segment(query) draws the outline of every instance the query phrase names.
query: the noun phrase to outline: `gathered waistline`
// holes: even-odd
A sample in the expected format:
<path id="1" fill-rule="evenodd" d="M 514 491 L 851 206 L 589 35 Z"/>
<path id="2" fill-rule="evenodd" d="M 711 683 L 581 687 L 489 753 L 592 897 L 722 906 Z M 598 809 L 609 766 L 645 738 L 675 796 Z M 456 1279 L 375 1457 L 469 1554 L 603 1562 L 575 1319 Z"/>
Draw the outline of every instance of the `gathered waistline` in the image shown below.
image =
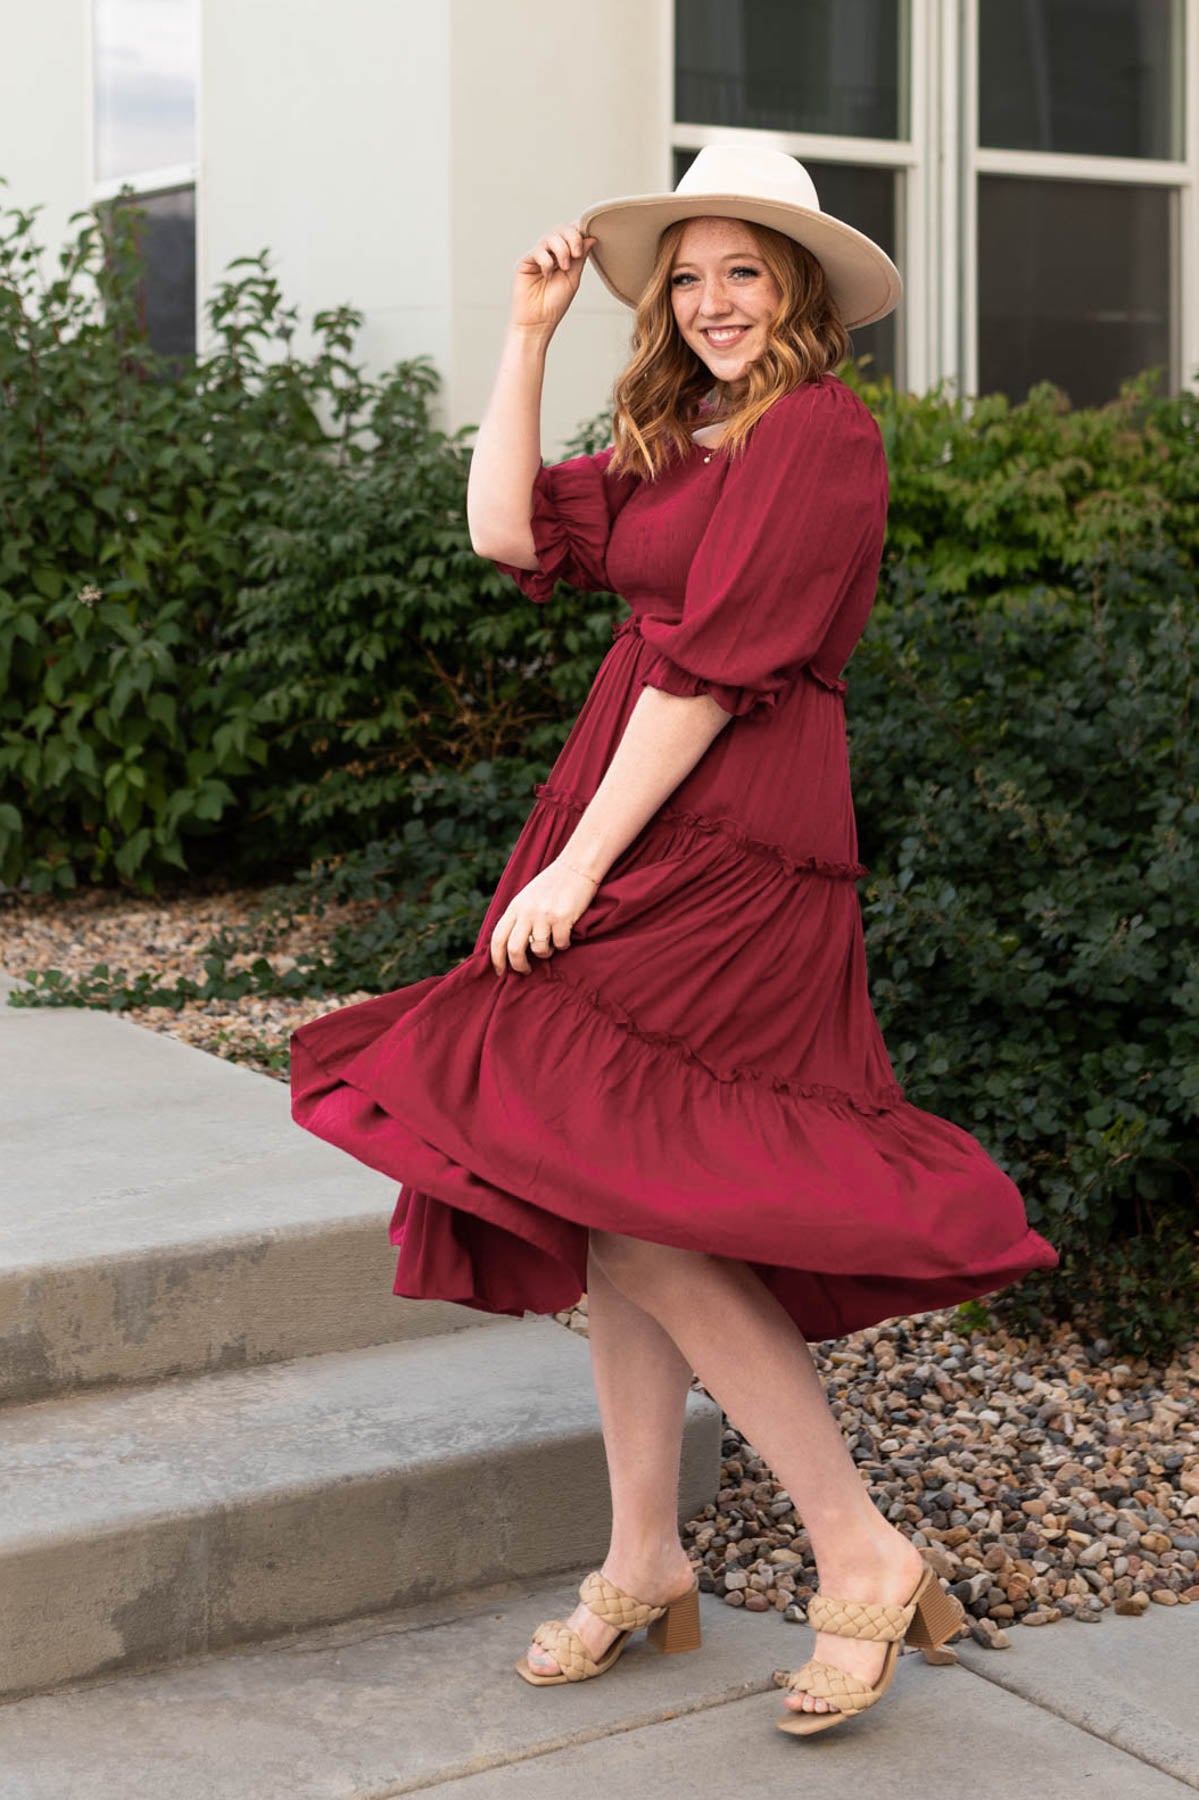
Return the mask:
<path id="1" fill-rule="evenodd" d="M 844 679 L 825 675 L 810 664 L 805 664 L 799 673 L 806 675 L 827 690 L 844 697 L 847 692 L 847 683 Z M 612 638 L 613 642 L 629 635 L 635 635 L 645 641 L 641 632 L 639 619 L 637 613 L 632 613 L 623 619 L 613 623 Z"/>

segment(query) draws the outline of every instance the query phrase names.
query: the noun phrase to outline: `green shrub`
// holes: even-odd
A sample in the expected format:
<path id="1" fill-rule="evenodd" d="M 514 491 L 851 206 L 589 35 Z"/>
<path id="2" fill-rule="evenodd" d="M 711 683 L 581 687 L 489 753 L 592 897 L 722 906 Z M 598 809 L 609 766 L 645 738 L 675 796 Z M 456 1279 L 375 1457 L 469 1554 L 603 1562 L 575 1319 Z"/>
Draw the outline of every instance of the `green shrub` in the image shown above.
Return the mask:
<path id="1" fill-rule="evenodd" d="M 465 517 L 467 443 L 432 429 L 429 407 L 439 379 L 423 357 L 369 380 L 351 356 L 362 316 L 346 306 L 315 316 L 316 355 L 307 364 L 290 353 L 295 322 L 262 255 L 238 260 L 207 306 L 214 349 L 203 357 L 169 361 L 150 350 L 137 310 L 137 207 L 120 207 L 107 233 L 93 212 L 61 259 L 61 277 L 42 288 L 32 214 L 0 212 L 0 880 L 38 893 L 109 880 L 150 892 L 170 868 L 196 873 L 218 866 L 241 876 L 366 846 L 415 816 L 410 779 L 524 754 L 548 766 L 584 696 L 610 632 L 613 602 L 581 609 L 574 595 L 534 614 L 509 582 L 471 552 Z"/>
<path id="2" fill-rule="evenodd" d="M 516 757 L 530 765 L 522 795 L 553 762 L 611 636 L 615 601 L 589 603 L 566 591 L 547 607 L 533 609 L 507 578 L 473 553 L 464 512 L 470 453 L 463 439 L 433 430 L 428 413 L 437 378 L 426 367 L 408 363 L 381 391 L 357 374 L 356 408 L 367 419 L 373 445 L 352 444 L 338 469 L 304 451 L 296 455 L 284 498 L 247 528 L 242 580 L 227 614 L 227 646 L 209 660 L 215 682 L 254 693 L 270 747 L 268 767 L 247 791 L 248 852 L 280 858 L 300 847 L 310 859 L 364 848 L 418 817 L 416 775 L 445 780 Z"/>
<path id="3" fill-rule="evenodd" d="M 844 373 L 878 417 L 888 456 L 891 489 L 884 573 L 910 563 L 926 592 L 970 596 L 975 605 L 988 595 L 1058 581 L 1070 570 L 1164 540 L 1175 545 L 1189 568 L 1199 563 L 1199 395 L 1156 396 L 1157 371 L 1124 382 L 1116 399 L 1101 407 L 1074 410 L 1053 383 L 1041 382 L 1017 405 L 1000 393 L 975 397 L 968 408 L 936 391 L 922 396 L 896 392 L 889 381 L 872 385 L 849 367 Z"/>
<path id="4" fill-rule="evenodd" d="M 897 570 L 850 668 L 852 766 L 862 857 L 872 871 L 863 892 L 872 998 L 899 1077 L 910 1099 L 973 1130 L 1026 1193 L 1031 1220 L 1063 1254 L 1060 1272 L 1021 1285 L 1021 1304 L 1053 1311 L 1060 1301 L 1130 1347 L 1167 1341 L 1198 1321 L 1195 1239 L 1199 1080 L 1199 751 L 1191 725 L 1199 651 L 1193 576 L 1174 546 L 1162 543 L 1075 568 L 1072 582 L 975 600 L 928 592 L 915 569 Z"/>
<path id="5" fill-rule="evenodd" d="M 320 441 L 314 402 L 328 382 L 325 368 L 262 358 L 263 340 L 286 340 L 291 329 L 274 282 L 259 271 L 226 285 L 210 305 L 219 345 L 205 364 L 177 364 L 151 352 L 136 308 L 136 212 L 122 205 L 106 231 L 94 212 L 61 256 L 59 277 L 43 284 L 31 213 L 0 213 L 0 782 L 0 878 L 41 892 L 108 878 L 149 889 L 168 866 L 187 870 L 186 840 L 216 836 L 237 784 L 266 754 L 252 695 L 232 686 L 215 689 L 206 663 L 221 640 L 225 606 L 239 579 L 245 523 L 277 487 L 280 441 Z"/>

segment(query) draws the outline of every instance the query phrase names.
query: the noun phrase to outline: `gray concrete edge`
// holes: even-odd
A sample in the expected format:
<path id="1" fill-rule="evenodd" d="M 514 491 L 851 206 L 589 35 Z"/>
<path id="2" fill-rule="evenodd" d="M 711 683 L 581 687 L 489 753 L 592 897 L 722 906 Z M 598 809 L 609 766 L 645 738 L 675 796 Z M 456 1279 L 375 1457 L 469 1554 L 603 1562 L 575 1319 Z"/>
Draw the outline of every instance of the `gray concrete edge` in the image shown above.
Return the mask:
<path id="1" fill-rule="evenodd" d="M 1066 1691 L 1049 1695 L 1038 1668 L 1012 1652 L 986 1650 L 972 1644 L 960 1647 L 960 1665 L 972 1674 L 1126 1754 L 1195 1791 L 1199 1791 L 1199 1752 L 1196 1742 L 1122 1690 L 1117 1694 L 1101 1685 L 1069 1684 Z M 1094 1628 L 1071 1623 L 1045 1628 L 1073 1633 Z M 1014 1641 L 1022 1647 L 1029 1634 L 1022 1627 L 1014 1635 Z"/>

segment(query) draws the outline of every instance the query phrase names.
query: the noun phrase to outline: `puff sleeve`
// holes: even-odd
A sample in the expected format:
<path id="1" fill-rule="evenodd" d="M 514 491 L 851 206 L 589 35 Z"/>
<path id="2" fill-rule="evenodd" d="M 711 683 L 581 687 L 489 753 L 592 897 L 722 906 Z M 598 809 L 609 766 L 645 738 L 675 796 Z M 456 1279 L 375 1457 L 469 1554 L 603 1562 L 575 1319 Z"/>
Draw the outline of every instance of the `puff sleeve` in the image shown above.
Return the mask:
<path id="1" fill-rule="evenodd" d="M 743 453 L 732 463 L 689 570 L 681 618 L 643 617 L 640 631 L 654 654 L 640 681 L 686 697 L 705 692 L 733 716 L 767 713 L 817 654 L 853 589 L 861 617 L 856 631 L 836 631 L 843 666 L 872 602 L 886 524 L 888 477 L 885 451 L 877 422 L 858 396 L 843 383 L 807 383 L 778 400 L 757 424 Z"/>
<path id="2" fill-rule="evenodd" d="M 583 591 L 606 591 L 610 588 L 605 561 L 612 522 L 636 484 L 636 477 L 608 477 L 607 466 L 614 452 L 611 446 L 598 453 L 572 458 L 555 465 L 542 464 L 533 482 L 530 527 L 538 559 L 538 569 L 528 571 L 496 560 L 495 567 L 512 577 L 527 596 L 537 602 L 549 601 L 558 580 Z"/>

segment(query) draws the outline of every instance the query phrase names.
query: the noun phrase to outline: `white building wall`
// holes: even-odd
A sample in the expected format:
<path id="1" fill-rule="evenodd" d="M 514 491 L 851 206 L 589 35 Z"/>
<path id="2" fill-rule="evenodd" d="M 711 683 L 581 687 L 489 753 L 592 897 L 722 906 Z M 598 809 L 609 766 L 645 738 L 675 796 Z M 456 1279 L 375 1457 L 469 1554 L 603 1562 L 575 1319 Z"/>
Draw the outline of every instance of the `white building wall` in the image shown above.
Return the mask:
<path id="1" fill-rule="evenodd" d="M 35 221 L 35 236 L 45 252 L 41 267 L 46 281 L 59 276 L 59 252 L 76 237 L 84 222 L 68 225 L 70 215 L 90 205 L 90 38 L 86 0 L 49 0 L 43 5 L 16 5 L 14 0 L 0 33 L 0 173 L 9 185 L 0 189 L 4 209 L 43 207 Z"/>
<path id="2" fill-rule="evenodd" d="M 365 315 L 357 354 L 375 372 L 422 352 L 431 355 L 444 379 L 438 422 L 452 431 L 483 416 L 507 320 L 514 264 L 540 235 L 602 197 L 670 187 L 669 0 L 435 0 L 423 7 L 387 0 L 202 0 L 197 137 L 197 348 L 212 348 L 204 308 L 234 259 L 267 249 L 286 302 L 301 311 L 298 355 L 312 349 L 312 315 L 346 301 Z M 4 205 L 43 206 L 38 225 L 52 279 L 71 215 L 93 202 L 91 0 L 49 0 L 44 7 L 25 7 L 0 64 L 0 171 L 10 182 Z M 543 408 L 543 450 L 551 461 L 580 423 L 608 404 L 613 379 L 628 355 L 632 318 L 590 270 L 550 352 Z"/>
<path id="3" fill-rule="evenodd" d="M 358 354 L 376 372 L 421 352 L 432 356 L 443 378 L 437 422 L 449 431 L 482 418 L 506 326 L 514 264 L 539 236 L 601 197 L 670 186 L 668 44 L 662 28 L 670 0 L 441 0 L 423 8 L 377 0 L 205 0 L 200 94 L 199 255 L 201 296 L 210 295 L 232 259 L 268 247 L 287 302 L 299 306 L 303 319 L 345 300 L 366 313 Z M 632 318 L 590 270 L 551 349 L 543 406 L 543 453 L 551 461 L 581 422 L 607 405 L 613 378 L 627 357 Z M 312 340 L 302 334 L 294 347 L 302 355 Z"/>
<path id="4" fill-rule="evenodd" d="M 451 345 L 447 374 L 447 410 L 452 426 L 479 420 L 486 405 L 509 313 L 514 264 L 540 237 L 602 198 L 672 188 L 670 165 L 671 88 L 668 0 L 451 0 L 452 10 L 452 230 Z M 628 359 L 633 313 L 610 295 L 593 269 L 586 268 L 574 302 L 550 345 L 542 409 L 544 457 L 553 461 L 581 422 L 608 405 L 613 380 Z"/>
<path id="5" fill-rule="evenodd" d="M 314 343 L 309 324 L 315 313 L 347 302 L 365 314 L 356 357 L 376 372 L 424 351 L 432 356 L 445 377 L 450 355 L 450 13 L 446 0 L 421 7 L 369 0 L 204 0 L 199 108 L 198 277 L 202 296 L 212 295 L 234 258 L 267 249 L 286 304 L 299 306 L 302 326 L 292 348 L 303 356 Z M 209 347 L 206 320 L 199 328 L 201 352 Z"/>

